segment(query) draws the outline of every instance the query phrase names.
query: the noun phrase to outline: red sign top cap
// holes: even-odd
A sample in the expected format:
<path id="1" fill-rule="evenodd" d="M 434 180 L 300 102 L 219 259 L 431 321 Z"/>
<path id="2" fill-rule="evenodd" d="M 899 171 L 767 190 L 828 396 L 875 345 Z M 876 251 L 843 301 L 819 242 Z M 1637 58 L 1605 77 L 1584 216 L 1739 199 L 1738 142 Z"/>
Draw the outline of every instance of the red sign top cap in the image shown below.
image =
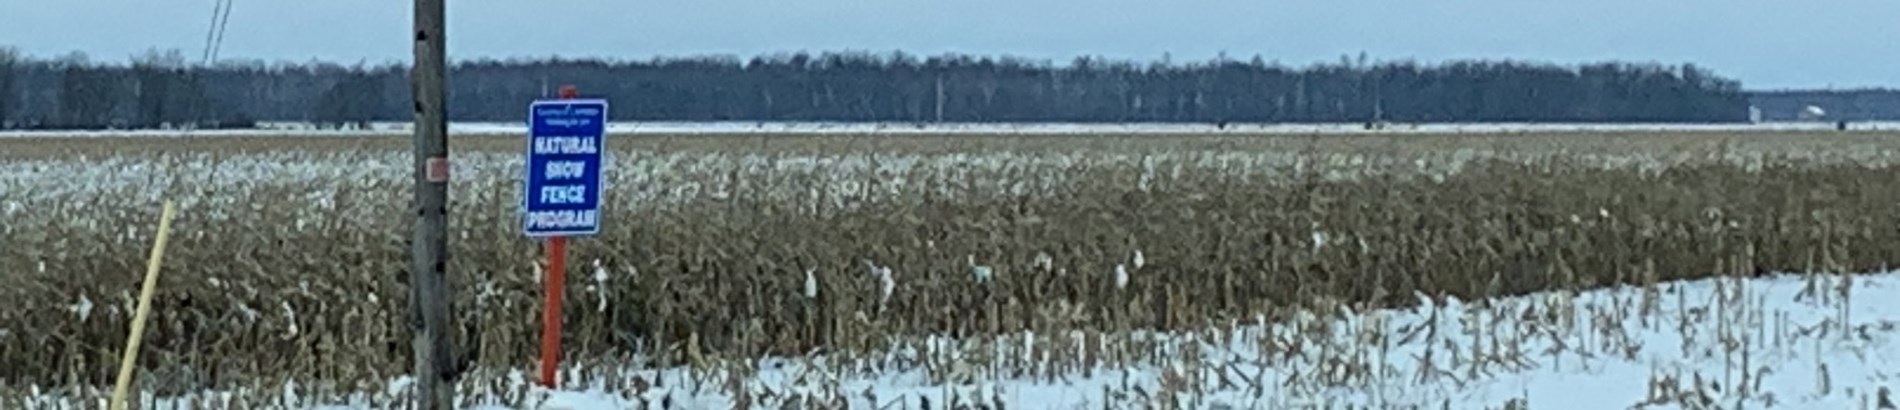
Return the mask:
<path id="1" fill-rule="evenodd" d="M 559 96 L 564 99 L 569 99 L 576 98 L 577 94 L 577 88 L 572 85 L 563 85 L 559 91 Z"/>

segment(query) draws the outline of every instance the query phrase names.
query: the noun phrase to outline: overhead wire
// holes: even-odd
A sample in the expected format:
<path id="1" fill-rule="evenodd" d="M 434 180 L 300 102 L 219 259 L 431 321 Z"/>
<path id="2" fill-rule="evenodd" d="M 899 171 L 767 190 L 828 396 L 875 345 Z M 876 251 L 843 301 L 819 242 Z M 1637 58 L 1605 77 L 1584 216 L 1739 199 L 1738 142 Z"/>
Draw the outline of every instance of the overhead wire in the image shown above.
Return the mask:
<path id="1" fill-rule="evenodd" d="M 224 0 L 223 14 L 218 26 L 216 45 L 212 50 L 212 57 L 213 61 L 220 57 L 222 44 L 224 41 L 235 0 Z"/>
<path id="2" fill-rule="evenodd" d="M 201 58 L 206 64 L 210 63 L 213 44 L 216 34 L 219 20 L 221 15 L 225 0 L 214 0 L 214 8 L 211 14 L 211 21 L 207 31 L 203 52 Z"/>
<path id="3" fill-rule="evenodd" d="M 231 12 L 235 0 L 214 0 L 214 8 L 211 21 L 207 33 L 205 48 L 203 55 L 204 63 L 208 65 L 217 60 L 226 33 Z"/>

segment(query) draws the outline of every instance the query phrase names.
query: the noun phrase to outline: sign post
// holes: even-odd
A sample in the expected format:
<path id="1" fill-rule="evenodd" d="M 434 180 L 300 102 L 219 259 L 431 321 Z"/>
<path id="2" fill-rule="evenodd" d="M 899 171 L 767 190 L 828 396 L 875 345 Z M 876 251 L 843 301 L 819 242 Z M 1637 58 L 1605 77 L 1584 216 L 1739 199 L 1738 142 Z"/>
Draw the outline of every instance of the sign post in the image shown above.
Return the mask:
<path id="1" fill-rule="evenodd" d="M 540 370 L 541 382 L 548 387 L 555 387 L 560 335 L 562 298 L 565 279 L 565 248 L 567 236 L 597 234 L 599 229 L 603 158 L 607 102 L 601 99 L 576 99 L 573 86 L 563 86 L 560 99 L 534 101 L 530 107 L 522 197 L 523 231 L 529 237 L 547 238 L 548 265 L 546 280 Z"/>

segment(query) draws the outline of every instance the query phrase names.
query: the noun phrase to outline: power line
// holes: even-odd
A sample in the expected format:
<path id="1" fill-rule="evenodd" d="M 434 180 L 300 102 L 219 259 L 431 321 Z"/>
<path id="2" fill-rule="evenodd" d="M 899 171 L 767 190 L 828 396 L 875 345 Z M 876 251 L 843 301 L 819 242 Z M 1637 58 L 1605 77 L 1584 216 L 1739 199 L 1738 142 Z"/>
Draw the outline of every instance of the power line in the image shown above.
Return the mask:
<path id="1" fill-rule="evenodd" d="M 224 4 L 226 0 L 215 0 L 210 25 L 207 31 L 203 53 L 201 58 L 207 65 L 210 62 L 214 38 L 216 37 L 217 28 Z"/>
<path id="2" fill-rule="evenodd" d="M 215 61 L 221 49 L 234 0 L 214 0 L 214 8 L 211 21 L 207 33 L 205 48 L 203 55 L 204 63 L 208 65 Z"/>
<path id="3" fill-rule="evenodd" d="M 227 31 L 231 12 L 233 8 L 235 0 L 224 0 L 225 5 L 223 9 L 223 14 L 218 27 L 216 45 L 212 50 L 212 58 L 214 62 L 220 56 L 222 43 L 224 42 L 225 35 Z"/>

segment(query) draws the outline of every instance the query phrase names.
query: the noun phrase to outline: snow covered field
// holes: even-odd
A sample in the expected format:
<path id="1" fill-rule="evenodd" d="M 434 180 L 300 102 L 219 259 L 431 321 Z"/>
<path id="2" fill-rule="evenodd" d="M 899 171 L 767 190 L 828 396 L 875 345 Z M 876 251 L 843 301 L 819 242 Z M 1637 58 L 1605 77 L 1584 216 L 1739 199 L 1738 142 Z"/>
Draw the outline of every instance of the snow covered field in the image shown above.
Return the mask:
<path id="1" fill-rule="evenodd" d="M 1225 127 L 1200 123 L 1103 124 L 1089 123 L 959 123 L 937 124 L 808 122 L 619 122 L 609 125 L 609 132 L 620 134 L 772 133 L 985 134 L 1075 134 L 1080 133 L 1133 134 L 1148 133 L 1173 134 L 1188 133 L 1281 134 L 1424 133 L 1624 132 L 1640 131 L 1663 132 L 1714 131 L 1833 131 L 1835 124 L 1826 122 L 1789 122 L 1746 124 L 1572 124 L 1550 123 L 1390 124 L 1377 131 L 1367 131 L 1362 124 L 1229 124 Z M 405 135 L 411 124 L 407 122 L 373 122 L 368 129 L 319 130 L 309 123 L 263 123 L 259 129 L 223 130 L 0 131 L 0 137 L 168 137 L 222 135 L 245 136 L 380 136 Z M 525 126 L 515 123 L 475 123 L 451 123 L 451 133 L 478 134 L 525 133 Z M 1900 122 L 1858 122 L 1849 124 L 1851 130 L 1900 130 Z"/>
<path id="2" fill-rule="evenodd" d="M 1900 287 L 1900 271 L 1851 276 L 1805 275 L 1720 279 L 1468 301 L 1413 295 L 1421 307 L 1379 310 L 1319 303 L 1306 310 L 1278 310 L 1260 318 L 1165 334 L 1068 328 L 982 340 L 891 338 L 889 351 L 834 351 L 808 357 L 705 357 L 688 364 L 650 363 L 639 358 L 569 363 L 565 390 L 543 391 L 525 379 L 531 358 L 519 358 L 519 369 L 478 369 L 460 387 L 469 408 L 619 409 L 624 408 L 1010 408 L 1434 408 L 1673 409 L 1718 408 L 1881 409 L 1900 353 L 1893 340 L 1900 307 L 1885 298 Z M 609 180 L 629 203 L 701 203 L 690 199 L 733 196 L 737 181 L 760 175 L 809 175 L 830 201 L 968 193 L 1022 195 L 1077 181 L 1045 176 L 1075 169 L 1130 169 L 1131 190 L 1186 185 L 1182 176 L 1215 175 L 1216 169 L 1271 184 L 1306 172 L 1331 182 L 1388 172 L 1443 178 L 1484 159 L 1536 165 L 1561 156 L 1594 167 L 1654 171 L 1682 164 L 1729 164 L 1753 173 L 1780 163 L 1853 164 L 1870 170 L 1891 168 L 1893 147 L 1865 143 L 1787 150 L 1778 142 L 1703 150 L 1663 147 L 1611 153 L 1461 147 L 1395 156 L 1376 153 L 1194 150 L 1135 154 L 845 154 L 671 153 L 610 156 L 619 172 Z M 185 194 L 181 206 L 208 209 L 199 221 L 218 220 L 270 187 L 296 187 L 313 209 L 281 207 L 298 232 L 335 206 L 331 193 L 349 186 L 372 195 L 403 195 L 406 151 L 344 153 L 259 152 L 224 155 L 196 153 L 80 159 L 26 159 L 0 164 L 0 191 L 28 204 L 88 203 L 92 206 L 43 207 L 64 212 L 121 212 L 115 220 L 144 220 L 133 213 L 164 197 L 215 183 L 246 188 Z M 383 373 L 360 385 L 322 386 L 323 380 L 284 385 L 258 380 L 262 391 L 202 392 L 184 397 L 146 397 L 145 409 L 382 409 L 402 401 L 409 384 Z M 521 163 L 516 153 L 469 152 L 453 174 L 475 186 L 510 187 Z M 15 395 L 0 391 L 0 408 L 101 408 L 98 391 L 72 393 L 46 388 Z M 1137 132 L 1180 133 L 1206 129 L 1139 126 L 1048 125 L 930 132 Z M 625 132 L 742 132 L 706 124 L 637 124 Z M 907 174 L 976 181 L 957 190 L 936 192 L 946 184 L 909 182 Z M 510 203 L 510 190 L 473 190 L 472 203 Z M 518 133 L 507 125 L 460 124 L 458 132 Z M 25 218 L 33 207 L 0 200 L 0 217 Z M 1054 309 L 1054 315 L 1094 315 L 1103 303 Z M 767 132 L 820 131 L 817 124 L 804 124 Z M 839 131 L 876 132 L 867 125 L 837 125 Z M 1476 125 L 1485 133 L 1528 129 Z M 1044 175 L 1027 185 L 1008 175 Z M 1313 243 L 1338 243 L 1316 229 Z M 1887 140 L 1881 134 L 1829 140 Z M 387 128 L 366 135 L 401 135 L 400 128 Z M 1809 134 L 1776 134 L 1775 138 L 1806 140 Z M 278 136 L 312 135 L 308 131 L 286 129 Z M 859 183 L 885 177 L 874 190 Z M 1840 179 L 1867 179 L 1856 169 Z M 285 317 L 301 313 L 284 303 Z M 95 299 L 79 299 L 90 313 Z M 1343 124 L 1335 132 L 1358 132 Z"/>
<path id="3" fill-rule="evenodd" d="M 888 409 L 957 408 L 1063 409 L 1140 408 L 1157 405 L 1199 409 L 1248 408 L 1388 408 L 1683 409 L 1708 408 L 1887 409 L 1889 386 L 1900 371 L 1900 347 L 1895 342 L 1900 305 L 1887 298 L 1900 290 L 1900 272 L 1860 275 L 1784 275 L 1754 278 L 1725 278 L 1576 292 L 1559 291 L 1484 301 L 1437 300 L 1420 294 L 1418 308 L 1359 311 L 1343 305 L 1287 313 L 1263 326 L 1243 323 L 1168 335 L 1117 334 L 1016 335 L 986 342 L 942 340 L 908 341 L 895 351 L 860 357 L 771 358 L 660 369 L 595 364 L 589 371 L 568 371 L 575 388 L 550 392 L 531 386 L 520 373 L 465 381 L 468 408 L 543 408 L 548 409 L 707 408 L 811 408 L 800 404 Z M 302 401 L 293 390 L 263 394 L 275 400 L 250 406 L 333 409 L 383 408 L 403 394 L 405 383 L 399 380 L 383 391 L 335 404 Z M 231 403 L 229 394 L 208 393 L 201 397 L 156 399 L 159 409 Z M 25 403 L 33 408 L 76 408 L 73 403 L 42 395 Z"/>

